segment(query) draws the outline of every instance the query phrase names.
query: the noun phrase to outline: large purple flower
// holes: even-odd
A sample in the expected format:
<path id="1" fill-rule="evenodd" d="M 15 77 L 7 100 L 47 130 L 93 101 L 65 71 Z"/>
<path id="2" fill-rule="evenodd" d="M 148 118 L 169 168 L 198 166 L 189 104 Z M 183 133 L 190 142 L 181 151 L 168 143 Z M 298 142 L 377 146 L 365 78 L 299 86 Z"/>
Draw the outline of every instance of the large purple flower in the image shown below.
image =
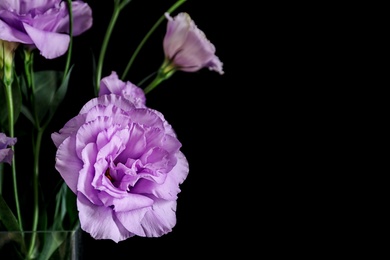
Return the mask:
<path id="1" fill-rule="evenodd" d="M 13 150 L 7 146 L 13 146 L 17 142 L 17 138 L 15 138 L 7 137 L 4 133 L 0 133 L 0 163 L 6 162 L 10 164 L 13 158 Z"/>
<path id="2" fill-rule="evenodd" d="M 163 44 L 165 56 L 171 66 L 178 70 L 190 72 L 197 71 L 205 67 L 211 70 L 217 71 L 218 73 L 223 74 L 223 64 L 215 54 L 215 46 L 208 40 L 203 32 L 196 26 L 194 22 L 187 13 L 180 13 L 173 18 L 167 13 L 165 15 L 168 20 L 166 33 L 164 39 Z"/>
<path id="3" fill-rule="evenodd" d="M 12 42 L 18 42 L 29 46 L 38 48 L 42 56 L 46 58 L 51 59 L 61 56 L 67 51 L 70 39 L 69 32 L 69 19 L 68 10 L 66 6 L 66 1 L 58 0 L 40 0 L 36 1 L 30 0 L 0 0 L 0 39 Z M 72 1 L 73 27 L 73 35 L 77 36 L 89 29 L 92 25 L 92 11 L 88 4 L 78 0 Z"/>
<path id="4" fill-rule="evenodd" d="M 180 191 L 179 185 L 186 179 L 189 170 L 187 160 L 180 150 L 181 144 L 176 137 L 176 134 L 160 112 L 146 107 L 137 107 L 127 99 L 122 96 L 113 94 L 107 94 L 91 100 L 84 105 L 79 114 L 67 122 L 63 128 L 57 133 L 52 133 L 52 139 L 57 148 L 56 159 L 56 168 L 72 191 L 77 195 L 77 203 L 81 228 L 96 239 L 109 239 L 118 242 L 133 236 L 158 237 L 171 231 L 176 223 L 176 216 L 177 196 Z"/>

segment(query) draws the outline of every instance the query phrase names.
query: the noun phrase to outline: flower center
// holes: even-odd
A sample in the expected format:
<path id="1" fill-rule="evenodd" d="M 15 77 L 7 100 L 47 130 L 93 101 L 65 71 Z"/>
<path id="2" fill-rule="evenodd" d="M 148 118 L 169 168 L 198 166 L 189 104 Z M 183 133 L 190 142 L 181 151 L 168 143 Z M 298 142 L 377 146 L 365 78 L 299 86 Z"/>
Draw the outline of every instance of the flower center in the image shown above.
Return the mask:
<path id="1" fill-rule="evenodd" d="M 108 167 L 105 173 L 105 175 L 111 182 L 112 184 L 114 180 L 113 178 L 110 174 L 110 170 Z"/>

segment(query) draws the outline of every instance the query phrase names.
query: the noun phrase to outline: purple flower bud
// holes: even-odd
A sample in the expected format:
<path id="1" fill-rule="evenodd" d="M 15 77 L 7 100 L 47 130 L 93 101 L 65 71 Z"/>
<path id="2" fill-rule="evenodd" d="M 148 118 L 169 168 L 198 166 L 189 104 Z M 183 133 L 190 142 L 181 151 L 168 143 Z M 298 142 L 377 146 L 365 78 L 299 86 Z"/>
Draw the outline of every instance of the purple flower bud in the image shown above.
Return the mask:
<path id="1" fill-rule="evenodd" d="M 167 12 L 165 15 L 168 20 L 166 34 L 163 42 L 164 52 L 169 64 L 178 70 L 189 72 L 195 72 L 205 67 L 218 73 L 223 74 L 223 64 L 215 54 L 215 47 L 206 37 L 204 33 L 199 29 L 197 27 L 194 22 L 187 13 L 179 13 L 176 17 L 172 18 Z"/>

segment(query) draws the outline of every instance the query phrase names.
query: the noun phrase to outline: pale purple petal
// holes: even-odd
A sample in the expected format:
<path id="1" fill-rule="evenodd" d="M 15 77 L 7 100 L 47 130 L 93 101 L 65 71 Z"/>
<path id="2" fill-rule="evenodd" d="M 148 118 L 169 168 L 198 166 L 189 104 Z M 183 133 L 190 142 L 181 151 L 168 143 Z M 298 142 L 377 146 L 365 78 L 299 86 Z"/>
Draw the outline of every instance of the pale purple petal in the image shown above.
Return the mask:
<path id="1" fill-rule="evenodd" d="M 112 117 L 105 117 L 101 116 L 97 117 L 94 121 L 91 121 L 81 126 L 78 131 L 76 137 L 76 151 L 81 159 L 81 152 L 84 147 L 89 143 L 96 142 L 99 134 L 104 131 L 112 125 L 114 125 L 118 123 L 122 123 L 128 120 L 128 118 L 116 115 L 118 116 Z"/>
<path id="2" fill-rule="evenodd" d="M 53 133 L 52 132 L 51 137 L 56 147 L 58 148 L 61 143 L 68 137 L 73 133 L 79 129 L 85 122 L 86 115 L 85 114 L 83 115 L 78 115 L 67 122 L 62 129 L 60 129 L 58 133 Z"/>
<path id="3" fill-rule="evenodd" d="M 79 173 L 83 166 L 82 161 L 78 157 L 76 153 L 75 138 L 74 136 L 70 136 L 61 143 L 56 153 L 56 162 L 55 167 L 61 175 L 65 182 L 74 193 L 76 193 L 78 183 Z"/>
<path id="4" fill-rule="evenodd" d="M 179 52 L 183 45 L 186 40 L 187 36 L 191 29 L 194 25 L 193 21 L 190 18 L 186 13 L 179 13 L 174 19 L 168 14 L 170 13 L 165 13 L 165 16 L 168 20 L 167 24 L 167 28 L 163 43 L 165 54 L 169 59 L 173 59 L 175 55 Z"/>
<path id="5" fill-rule="evenodd" d="M 3 133 L 0 133 L 0 163 L 7 162 L 5 163 L 11 164 L 13 157 L 14 151 L 10 148 L 7 147 L 12 146 L 16 144 L 17 140 L 17 138 L 12 137 L 12 138 L 7 136 Z"/>
<path id="6" fill-rule="evenodd" d="M 0 149 L 6 148 L 8 146 L 12 146 L 16 144 L 17 140 L 17 138 L 13 137 L 9 137 L 5 135 L 7 134 L 1 133 L 0 134 Z"/>
<path id="7" fill-rule="evenodd" d="M 6 149 L 0 149 L 0 163 L 7 162 L 5 163 L 11 164 L 13 158 L 13 154 L 14 154 L 12 149 L 8 148 L 4 148 Z"/>
<path id="8" fill-rule="evenodd" d="M 73 28 L 73 36 L 77 36 L 83 33 L 89 29 L 91 28 L 93 22 L 92 15 L 92 10 L 87 3 L 85 3 L 81 1 L 72 1 Z M 58 23 L 56 31 L 63 32 L 69 33 L 69 17 L 67 11 L 65 8 L 66 14 L 65 16 L 61 16 L 61 20 Z"/>
<path id="9" fill-rule="evenodd" d="M 126 212 L 116 212 L 116 214 L 115 215 L 120 222 L 127 230 L 136 235 L 139 236 L 145 237 L 146 233 L 143 226 L 142 227 L 142 222 L 145 217 L 145 215 L 148 211 L 152 210 L 152 207 L 148 207 L 146 208 L 139 208 L 139 209 Z"/>
<path id="10" fill-rule="evenodd" d="M 114 94 L 119 95 L 130 101 L 132 103 L 137 107 L 145 108 L 146 98 L 143 90 L 135 85 L 128 81 L 124 82 L 119 79 L 117 73 L 113 71 L 110 76 L 105 77 L 101 80 L 100 84 L 99 95 L 100 96 L 107 94 Z"/>
<path id="11" fill-rule="evenodd" d="M 12 42 L 17 42 L 25 44 L 32 44 L 33 42 L 32 40 L 27 34 L 15 29 L 4 22 L 0 19 L 0 39 Z"/>
<path id="12" fill-rule="evenodd" d="M 34 45 L 40 50 L 41 55 L 48 59 L 52 59 L 58 57 L 62 55 L 67 51 L 69 44 L 70 39 L 69 35 L 52 32 L 43 31 L 35 28 L 27 24 L 24 24 L 27 33 L 32 40 Z M 47 43 L 50 42 L 50 44 Z"/>
<path id="13" fill-rule="evenodd" d="M 82 159 L 83 167 L 79 170 L 79 174 L 77 186 L 77 191 L 80 193 L 85 195 L 85 197 L 89 199 L 93 204 L 98 205 L 103 205 L 103 204 L 98 197 L 98 193 L 99 191 L 94 188 L 91 184 L 94 178 L 95 174 L 95 168 L 94 166 L 96 162 L 94 156 L 98 151 L 95 144 L 91 143 L 85 146 L 85 148 L 82 152 Z"/>
<path id="14" fill-rule="evenodd" d="M 177 156 L 178 158 L 177 163 L 175 166 L 167 176 L 164 185 L 159 185 L 156 183 L 146 180 L 140 180 L 138 185 L 131 192 L 138 193 L 143 193 L 152 194 L 156 197 L 167 200 L 176 200 L 178 195 L 181 191 L 179 185 L 184 182 L 187 177 L 189 171 L 189 167 L 188 162 L 184 155 L 180 151 Z"/>
<path id="15" fill-rule="evenodd" d="M 153 206 L 153 210 L 147 211 L 141 223 L 146 237 L 159 237 L 172 231 L 172 229 L 176 224 L 176 210 L 177 204 L 176 200 L 172 201 L 164 200 L 156 200 Z"/>
<path id="16" fill-rule="evenodd" d="M 125 111 L 129 111 L 135 108 L 134 104 L 133 104 L 127 100 L 120 96 L 113 94 L 109 94 L 111 95 L 103 95 L 97 98 L 92 99 L 85 104 L 82 108 L 80 112 L 80 114 L 82 114 L 86 113 L 92 108 L 99 105 L 114 105 L 119 108 Z"/>
<path id="17" fill-rule="evenodd" d="M 132 210 L 136 210 L 142 208 L 149 207 L 147 206 L 152 206 L 154 202 L 154 200 L 143 195 L 128 193 L 124 196 L 116 198 L 112 196 L 110 196 L 106 193 L 105 192 L 101 192 L 100 194 L 99 192 L 99 197 L 106 207 L 112 207 L 115 212 L 128 212 Z"/>
<path id="18" fill-rule="evenodd" d="M 135 235 L 132 232 L 128 231 L 115 216 L 112 209 L 108 207 L 102 207 L 94 205 L 81 194 L 79 194 L 77 198 L 77 205 L 79 213 L 79 217 L 82 229 L 87 232 L 95 239 L 110 239 L 116 242 L 124 240 Z"/>

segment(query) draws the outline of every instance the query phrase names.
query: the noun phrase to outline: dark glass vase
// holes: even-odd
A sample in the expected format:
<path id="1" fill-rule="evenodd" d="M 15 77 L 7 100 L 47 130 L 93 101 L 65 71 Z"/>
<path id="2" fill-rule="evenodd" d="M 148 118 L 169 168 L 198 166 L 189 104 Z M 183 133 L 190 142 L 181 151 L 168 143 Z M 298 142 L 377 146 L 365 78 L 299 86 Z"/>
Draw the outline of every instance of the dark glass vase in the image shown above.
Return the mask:
<path id="1" fill-rule="evenodd" d="M 21 259 L 25 260 L 29 259 L 46 260 L 77 260 L 82 259 L 82 251 L 81 253 L 82 245 L 81 232 L 80 227 L 74 230 L 58 231 L 38 231 L 34 232 L 30 231 L 0 231 L 0 259 L 4 260 L 9 259 Z M 33 239 L 35 245 L 30 249 L 30 244 Z"/>

